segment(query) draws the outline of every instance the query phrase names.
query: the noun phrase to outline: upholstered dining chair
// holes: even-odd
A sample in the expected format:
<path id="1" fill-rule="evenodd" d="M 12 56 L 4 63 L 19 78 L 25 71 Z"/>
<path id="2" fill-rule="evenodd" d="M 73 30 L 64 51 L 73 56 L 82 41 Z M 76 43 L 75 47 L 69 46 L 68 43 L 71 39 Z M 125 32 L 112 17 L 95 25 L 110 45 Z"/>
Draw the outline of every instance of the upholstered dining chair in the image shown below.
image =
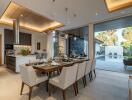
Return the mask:
<path id="1" fill-rule="evenodd" d="M 90 81 L 91 81 L 92 76 L 90 72 L 91 70 L 91 61 L 89 60 L 90 61 L 86 61 L 85 76 L 84 79 L 85 77 L 85 82 L 86 84 L 84 85 L 87 85 L 87 80 L 86 76 L 89 75 Z"/>
<path id="2" fill-rule="evenodd" d="M 35 70 L 35 68 L 34 70 L 32 66 L 28 66 L 22 65 L 20 67 L 20 72 L 22 81 L 21 92 L 20 94 L 22 95 L 22 93 L 24 86 L 25 85 L 29 86 L 29 100 L 31 99 L 31 95 L 33 87 L 40 84 L 40 83 L 45 82 L 47 81 L 48 83 L 47 79 L 48 81 L 48 77 L 44 75 L 41 74 L 39 75 L 38 76 Z"/>
<path id="3" fill-rule="evenodd" d="M 78 82 L 81 78 L 82 79 L 84 86 L 84 88 L 86 83 L 85 82 L 85 77 L 84 79 L 86 66 L 86 61 L 85 61 L 81 63 L 79 63 L 78 68 L 76 80 L 77 94 L 78 92 Z"/>
<path id="4" fill-rule="evenodd" d="M 51 94 L 51 86 L 53 86 L 57 87 L 62 90 L 63 94 L 63 99 L 66 100 L 66 93 L 65 93 L 67 88 L 72 85 L 73 85 L 75 94 L 76 96 L 77 94 L 75 82 L 76 80 L 77 70 L 78 64 L 74 64 L 74 65 L 67 67 L 63 67 L 60 75 L 49 80 L 49 97 Z"/>

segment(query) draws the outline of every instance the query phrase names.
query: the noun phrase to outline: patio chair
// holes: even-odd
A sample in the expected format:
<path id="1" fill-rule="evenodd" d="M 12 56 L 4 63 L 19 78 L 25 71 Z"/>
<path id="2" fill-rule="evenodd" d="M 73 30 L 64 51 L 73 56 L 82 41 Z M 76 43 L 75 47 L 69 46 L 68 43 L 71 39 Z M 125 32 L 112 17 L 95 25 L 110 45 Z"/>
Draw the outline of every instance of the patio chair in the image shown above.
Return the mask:
<path id="1" fill-rule="evenodd" d="M 114 53 L 114 57 L 116 60 L 117 56 L 117 53 Z"/>
<path id="2" fill-rule="evenodd" d="M 109 56 L 109 58 L 112 58 L 112 53 L 110 51 Z"/>

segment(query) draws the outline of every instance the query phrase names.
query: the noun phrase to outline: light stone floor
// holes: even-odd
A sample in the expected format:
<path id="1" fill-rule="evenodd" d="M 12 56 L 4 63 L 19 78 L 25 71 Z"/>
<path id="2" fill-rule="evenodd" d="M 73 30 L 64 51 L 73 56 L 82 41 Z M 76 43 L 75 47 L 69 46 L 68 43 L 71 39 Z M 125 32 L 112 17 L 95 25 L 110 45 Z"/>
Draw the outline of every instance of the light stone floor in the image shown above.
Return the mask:
<path id="1" fill-rule="evenodd" d="M 67 93 L 67 100 L 128 100 L 128 75 L 126 74 L 114 72 L 105 71 L 101 70 L 97 70 L 97 77 L 91 82 L 88 81 L 88 86 L 84 88 L 83 89 L 82 81 L 80 81 L 79 88 L 79 92 L 78 96 L 74 96 L 73 87 L 71 87 L 66 91 Z M 28 88 L 29 87 L 25 86 L 22 97 L 19 95 L 20 91 L 21 83 L 21 79 L 19 74 L 16 74 L 9 70 L 3 67 L 0 67 L 0 100 L 28 100 Z M 60 90 L 55 88 L 52 93 L 52 97 L 48 97 L 48 93 L 46 91 L 45 86 L 46 85 L 42 84 L 38 87 L 35 87 L 33 90 L 32 96 L 32 100 L 62 100 L 62 94 Z"/>

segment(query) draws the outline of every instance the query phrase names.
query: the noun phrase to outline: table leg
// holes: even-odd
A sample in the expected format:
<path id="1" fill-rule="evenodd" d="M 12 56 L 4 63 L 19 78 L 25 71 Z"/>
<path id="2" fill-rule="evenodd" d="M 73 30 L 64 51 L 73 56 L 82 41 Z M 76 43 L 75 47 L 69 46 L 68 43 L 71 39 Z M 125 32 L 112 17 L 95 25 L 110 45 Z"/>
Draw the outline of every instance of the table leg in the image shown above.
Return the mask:
<path id="1" fill-rule="evenodd" d="M 46 87 L 47 93 L 49 89 L 48 85 L 49 87 L 49 80 L 51 77 L 51 72 L 49 72 L 47 73 L 48 77 L 47 84 L 47 89 Z"/>

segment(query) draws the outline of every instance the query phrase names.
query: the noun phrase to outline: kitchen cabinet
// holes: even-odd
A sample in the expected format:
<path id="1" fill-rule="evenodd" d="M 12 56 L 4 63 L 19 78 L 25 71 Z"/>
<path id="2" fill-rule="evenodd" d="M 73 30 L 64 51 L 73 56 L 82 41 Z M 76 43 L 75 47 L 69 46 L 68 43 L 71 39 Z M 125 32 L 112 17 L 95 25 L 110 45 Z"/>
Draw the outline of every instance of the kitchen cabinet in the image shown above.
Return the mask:
<path id="1" fill-rule="evenodd" d="M 32 39 L 31 34 L 24 33 L 20 33 L 19 37 L 20 35 L 20 44 L 23 45 L 31 45 L 31 37 Z"/>
<path id="2" fill-rule="evenodd" d="M 5 29 L 4 32 L 4 43 L 7 44 L 12 44 L 13 45 L 14 44 L 14 40 L 15 38 L 14 37 L 13 30 L 11 30 Z"/>
<path id="3" fill-rule="evenodd" d="M 7 68 L 8 68 L 14 71 L 16 70 L 16 57 L 8 56 L 6 56 L 6 64 Z"/>
<path id="4" fill-rule="evenodd" d="M 11 69 L 12 70 L 17 73 L 21 72 L 20 71 L 20 65 L 27 64 L 31 61 L 35 61 L 36 59 L 36 55 L 29 55 L 25 56 L 19 55 L 10 55 L 6 56 L 6 64 L 7 68 Z"/>
<path id="5" fill-rule="evenodd" d="M 20 46 L 21 45 L 31 45 L 31 43 L 32 35 L 27 33 L 20 32 L 19 37 Z M 3 43 L 8 44 L 12 44 L 13 45 L 15 40 L 14 36 L 15 37 L 13 30 L 5 29 L 4 32 L 4 38 L 5 42 Z"/>

